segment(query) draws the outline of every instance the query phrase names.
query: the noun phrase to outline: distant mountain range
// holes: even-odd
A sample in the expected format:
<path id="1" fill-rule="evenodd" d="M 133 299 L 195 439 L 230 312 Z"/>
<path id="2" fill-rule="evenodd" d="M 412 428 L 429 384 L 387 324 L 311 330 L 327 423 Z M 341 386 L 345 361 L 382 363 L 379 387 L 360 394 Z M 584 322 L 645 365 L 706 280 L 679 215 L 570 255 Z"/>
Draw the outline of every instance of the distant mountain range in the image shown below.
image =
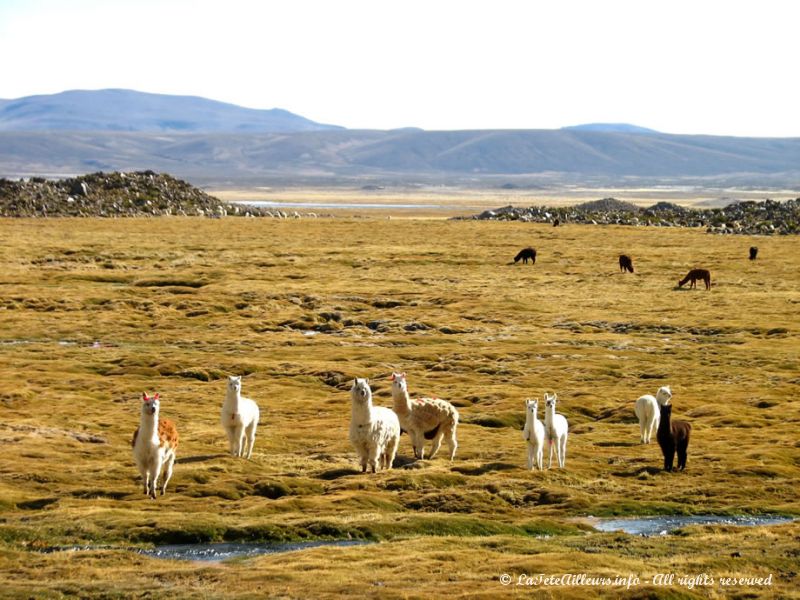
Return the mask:
<path id="1" fill-rule="evenodd" d="M 335 129 L 339 127 L 320 124 L 282 109 L 256 110 L 194 96 L 180 96 L 146 93 L 122 89 L 105 89 L 96 91 L 74 90 L 51 95 L 28 96 L 14 100 L 0 100 L 0 131 L 123 131 L 134 132 L 243 133 L 313 131 Z"/>
<path id="2" fill-rule="evenodd" d="M 351 130 L 316 123 L 282 110 L 253 110 L 195 97 L 165 96 L 120 90 L 103 90 L 95 92 L 72 92 L 0 102 L 0 177 L 76 175 L 94 171 L 130 171 L 151 169 L 207 185 L 382 183 L 391 185 L 420 183 L 529 186 L 574 183 L 673 185 L 690 179 L 733 182 L 737 185 L 800 187 L 800 138 L 748 138 L 666 134 L 627 124 L 592 124 L 553 130 L 496 130 L 428 131 L 412 128 L 393 130 Z"/>

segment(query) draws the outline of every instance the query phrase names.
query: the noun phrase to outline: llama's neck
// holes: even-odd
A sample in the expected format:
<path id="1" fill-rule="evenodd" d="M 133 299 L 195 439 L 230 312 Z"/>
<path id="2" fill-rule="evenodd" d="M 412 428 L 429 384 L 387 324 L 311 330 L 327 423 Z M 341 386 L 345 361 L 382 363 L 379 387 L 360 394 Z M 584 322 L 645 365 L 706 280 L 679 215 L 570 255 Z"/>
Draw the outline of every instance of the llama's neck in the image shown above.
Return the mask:
<path id="1" fill-rule="evenodd" d="M 148 411 L 143 411 L 141 416 L 139 430 L 139 435 L 144 439 L 151 440 L 158 444 L 158 425 L 159 415 L 158 411 L 152 414 Z"/>
<path id="2" fill-rule="evenodd" d="M 547 408 L 546 406 L 545 417 L 545 422 L 548 426 L 553 423 L 555 415 L 555 407 L 553 406 L 548 406 Z"/>
<path id="3" fill-rule="evenodd" d="M 241 401 L 242 397 L 240 391 L 231 390 L 227 390 L 226 395 L 225 402 L 225 406 L 227 411 L 232 414 L 238 414 Z"/>
<path id="4" fill-rule="evenodd" d="M 361 423 L 371 422 L 372 418 L 372 400 L 370 396 L 363 403 L 355 402 L 352 403 L 352 417 L 353 421 Z"/>
<path id="5" fill-rule="evenodd" d="M 527 427 L 532 430 L 536 421 L 538 420 L 537 411 L 538 410 L 533 410 L 535 411 L 528 411 L 527 414 Z"/>
<path id="6" fill-rule="evenodd" d="M 393 387 L 392 394 L 393 392 L 393 402 L 395 411 L 399 413 L 409 413 L 412 409 L 412 404 L 407 389 L 399 390 Z"/>
<path id="7" fill-rule="evenodd" d="M 657 432 L 671 432 L 671 411 L 661 411 L 660 416 L 661 414 Z"/>

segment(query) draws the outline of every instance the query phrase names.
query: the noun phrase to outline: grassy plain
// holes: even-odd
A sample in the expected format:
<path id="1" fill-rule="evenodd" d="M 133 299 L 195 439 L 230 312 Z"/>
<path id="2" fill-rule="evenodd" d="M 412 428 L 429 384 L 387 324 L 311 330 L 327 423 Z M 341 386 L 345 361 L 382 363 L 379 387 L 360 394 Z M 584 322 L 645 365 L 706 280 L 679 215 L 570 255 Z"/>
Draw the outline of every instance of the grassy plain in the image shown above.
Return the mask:
<path id="1" fill-rule="evenodd" d="M 714 513 L 800 513 L 798 318 L 800 303 L 800 238 L 721 237 L 687 230 L 343 217 L 294 220 L 246 219 L 0 220 L 0 590 L 8 598 L 108 598 L 377 597 L 607 597 L 656 598 L 797 597 L 800 524 L 750 529 L 731 527 L 686 528 L 675 535 L 650 538 L 592 531 L 588 516 Z M 414 461 L 404 436 L 396 469 L 374 475 L 360 475 L 348 439 L 350 381 L 356 376 L 371 378 L 377 403 L 390 405 L 388 374 L 394 369 L 407 371 L 412 394 L 437 394 L 460 407 L 459 450 L 455 460 Z M 162 394 L 162 416 L 175 420 L 182 437 L 171 491 L 154 502 L 143 496 L 129 449 L 142 389 Z M 380 544 L 318 549 L 212 565 L 150 558 L 123 549 L 164 542 L 316 539 L 370 539 Z M 672 385 L 675 417 L 693 421 L 687 472 L 664 474 L 657 445 L 641 446 L 633 400 L 666 384 Z M 555 390 L 571 426 L 566 469 L 529 473 L 521 433 L 525 397 L 538 397 Z M 261 404 L 262 421 L 252 461 L 230 458 L 218 419 L 227 374 L 244 374 L 244 393 Z M 713 586 L 551 587 L 503 586 L 498 578 L 507 572 L 516 584 L 519 574 L 712 575 Z M 712 270 L 712 291 L 674 289 L 677 279 L 695 266 Z M 773 586 L 720 587 L 721 576 L 769 576 Z M 531 244 L 539 250 L 536 266 L 508 264 L 518 249 Z M 620 275 L 615 259 L 621 251 L 634 257 L 636 274 Z M 110 547 L 80 552 L 40 552 L 44 548 L 72 544 Z M 749 245 L 761 248 L 757 262 L 746 260 Z"/>

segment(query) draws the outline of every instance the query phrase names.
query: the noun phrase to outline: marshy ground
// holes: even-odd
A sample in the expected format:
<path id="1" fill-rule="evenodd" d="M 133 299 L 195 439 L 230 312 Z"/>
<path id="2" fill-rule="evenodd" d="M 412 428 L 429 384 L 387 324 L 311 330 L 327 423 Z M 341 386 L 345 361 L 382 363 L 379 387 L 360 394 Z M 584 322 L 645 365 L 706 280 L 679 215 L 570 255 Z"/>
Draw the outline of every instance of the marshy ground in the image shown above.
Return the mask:
<path id="1" fill-rule="evenodd" d="M 740 598 L 797 596 L 800 523 L 761 528 L 688 527 L 673 535 L 649 538 L 592 531 L 585 517 L 666 514 L 800 514 L 798 318 L 800 298 L 800 238 L 712 237 L 698 230 L 538 225 L 511 223 L 346 217 L 296 220 L 171 218 L 114 220 L 1 220 L 0 229 L 0 590 L 9 598 L 246 597 L 405 597 L 467 596 Z M 348 440 L 351 380 L 369 376 L 377 404 L 391 405 L 389 376 L 393 369 L 407 372 L 411 395 L 434 394 L 454 402 L 461 414 L 457 460 L 414 461 L 408 439 L 403 435 L 395 470 L 362 476 Z M 143 390 L 160 393 L 162 416 L 176 421 L 181 437 L 171 490 L 154 502 L 143 496 L 129 448 Z M 162 543 L 364 538 L 380 544 L 308 550 L 212 565 L 155 559 L 123 549 Z M 685 473 L 663 473 L 658 445 L 641 446 L 632 404 L 637 397 L 671 384 L 675 418 L 690 420 L 694 429 Z M 529 473 L 521 433 L 525 398 L 541 396 L 554 390 L 570 427 L 566 469 Z M 230 458 L 219 417 L 228 374 L 243 374 L 243 392 L 260 405 L 262 418 L 252 461 Z M 640 576 L 636 586 L 516 586 L 520 575 Z M 711 269 L 712 291 L 676 289 L 677 280 L 694 266 Z M 721 586 L 720 577 L 765 577 L 772 574 L 772 586 Z M 509 263 L 525 245 L 538 249 L 535 266 Z M 676 578 L 706 573 L 716 581 L 708 586 L 680 585 Z M 108 546 L 90 551 L 43 553 L 44 548 L 71 545 Z M 619 274 L 618 254 L 632 255 L 636 273 Z M 677 575 L 673 585 L 646 583 L 658 573 Z M 757 261 L 746 260 L 750 245 L 760 247 Z"/>

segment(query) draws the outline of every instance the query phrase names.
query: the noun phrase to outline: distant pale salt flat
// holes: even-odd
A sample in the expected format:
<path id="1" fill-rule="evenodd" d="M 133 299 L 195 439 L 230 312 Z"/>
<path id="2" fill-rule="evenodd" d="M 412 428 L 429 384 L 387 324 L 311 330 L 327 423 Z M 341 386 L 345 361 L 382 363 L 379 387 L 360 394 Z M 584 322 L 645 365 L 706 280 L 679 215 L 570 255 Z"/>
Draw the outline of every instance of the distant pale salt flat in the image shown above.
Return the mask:
<path id="1" fill-rule="evenodd" d="M 234 203 L 264 208 L 285 209 L 356 209 L 443 209 L 448 207 L 436 204 L 412 204 L 390 203 L 349 203 L 327 202 L 311 202 L 273 201 L 258 201 L 238 200 Z"/>

